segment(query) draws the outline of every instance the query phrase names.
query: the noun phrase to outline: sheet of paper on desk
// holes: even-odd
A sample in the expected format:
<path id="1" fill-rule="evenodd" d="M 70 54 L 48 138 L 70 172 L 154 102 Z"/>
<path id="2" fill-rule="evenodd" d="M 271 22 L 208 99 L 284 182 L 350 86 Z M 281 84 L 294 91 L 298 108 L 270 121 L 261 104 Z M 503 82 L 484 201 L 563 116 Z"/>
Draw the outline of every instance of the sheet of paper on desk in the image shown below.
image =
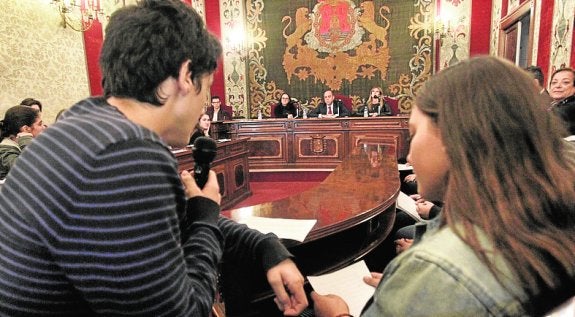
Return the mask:
<path id="1" fill-rule="evenodd" d="M 423 220 L 418 213 L 416 209 L 416 205 L 414 200 L 406 194 L 402 192 L 400 192 L 397 199 L 396 204 L 397 204 L 397 208 L 402 210 L 404 211 L 410 216 L 414 219 L 418 221 L 422 221 Z"/>
<path id="2" fill-rule="evenodd" d="M 275 234 L 280 238 L 286 239 L 290 239 L 302 242 L 309 233 L 317 221 L 318 220 L 292 219 L 276 218 L 256 217 L 255 216 L 241 219 L 237 222 L 246 224 L 249 228 L 255 229 L 265 234 L 271 232 Z"/>
<path id="3" fill-rule="evenodd" d="M 374 293 L 375 288 L 367 284 L 363 280 L 363 276 L 370 276 L 370 271 L 363 260 L 340 270 L 320 276 L 306 276 L 314 290 L 321 295 L 334 294 L 340 296 L 347 304 L 350 310 L 350 314 L 354 316 L 359 316 L 363 308 L 367 302 Z"/>

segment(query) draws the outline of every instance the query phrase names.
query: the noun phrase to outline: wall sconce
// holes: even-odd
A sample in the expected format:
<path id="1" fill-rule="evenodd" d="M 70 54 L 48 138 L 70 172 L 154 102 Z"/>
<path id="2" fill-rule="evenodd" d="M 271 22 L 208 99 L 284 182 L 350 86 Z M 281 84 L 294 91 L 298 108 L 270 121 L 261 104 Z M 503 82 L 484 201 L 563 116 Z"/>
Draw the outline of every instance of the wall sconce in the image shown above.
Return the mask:
<path id="1" fill-rule="evenodd" d="M 452 33 L 451 17 L 444 14 L 442 15 L 438 16 L 435 18 L 434 25 L 435 30 L 434 30 L 437 37 L 437 38 L 442 39 L 446 37 L 451 31 Z"/>
<path id="2" fill-rule="evenodd" d="M 435 18 L 434 25 L 434 32 L 437 39 L 442 40 L 447 37 L 454 41 L 460 37 L 465 37 L 464 27 L 463 23 L 464 17 L 457 19 L 449 14 L 443 14 Z"/>
<path id="3" fill-rule="evenodd" d="M 104 16 L 104 12 L 100 5 L 100 0 L 52 0 L 52 5 L 55 5 L 61 17 L 61 25 L 64 29 L 68 27 L 79 32 L 84 32 L 92 27 L 94 20 L 98 20 Z"/>
<path id="4" fill-rule="evenodd" d="M 240 55 L 244 55 L 245 43 L 246 39 L 245 32 L 244 28 L 238 25 L 231 30 L 226 38 L 226 42 L 230 49 Z"/>

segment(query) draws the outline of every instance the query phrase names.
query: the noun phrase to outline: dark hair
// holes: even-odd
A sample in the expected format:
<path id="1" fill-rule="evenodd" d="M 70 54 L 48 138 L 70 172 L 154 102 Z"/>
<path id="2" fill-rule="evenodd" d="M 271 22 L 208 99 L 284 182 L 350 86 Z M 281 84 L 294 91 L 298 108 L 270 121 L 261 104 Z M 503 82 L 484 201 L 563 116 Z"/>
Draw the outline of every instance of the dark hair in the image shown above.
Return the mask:
<path id="1" fill-rule="evenodd" d="M 532 65 L 525 68 L 526 71 L 532 74 L 532 77 L 537 80 L 540 86 L 543 87 L 545 86 L 544 81 L 544 76 L 542 71 L 540 67 Z"/>
<path id="2" fill-rule="evenodd" d="M 9 136 L 16 135 L 20 132 L 20 128 L 24 126 L 32 126 L 38 117 L 40 111 L 36 109 L 32 108 L 28 106 L 18 105 L 8 109 L 5 114 L 4 119 L 0 121 L 0 128 L 1 132 L 0 137 L 2 139 Z"/>
<path id="3" fill-rule="evenodd" d="M 450 164 L 441 220 L 451 228 L 475 253 L 505 286 L 505 273 L 497 271 L 494 256 L 499 255 L 505 259 L 520 286 L 530 297 L 545 296 L 557 291 L 551 300 L 530 300 L 528 311 L 541 312 L 528 315 L 540 315 L 551 306 L 567 300 L 565 289 L 573 286 L 575 270 L 575 203 L 575 162 L 568 143 L 561 138 L 562 127 L 554 116 L 540 114 L 543 97 L 529 84 L 532 80 L 527 73 L 506 60 L 494 57 L 479 57 L 464 61 L 443 70 L 427 81 L 416 97 L 416 106 L 438 127 Z M 476 228 L 480 229 L 493 244 L 493 249 L 486 249 Z"/>
<path id="4" fill-rule="evenodd" d="M 573 83 L 575 87 L 575 70 L 571 68 L 560 68 L 553 72 L 550 78 L 550 82 L 551 82 L 556 74 L 560 72 L 570 72 L 574 75 L 574 79 Z"/>
<path id="5" fill-rule="evenodd" d="M 33 98 L 26 98 L 20 102 L 20 105 L 25 106 L 26 106 L 30 107 L 34 105 L 38 105 L 40 111 L 42 111 L 43 107 L 42 108 L 42 104 L 40 101 Z"/>
<path id="6" fill-rule="evenodd" d="M 113 13 L 106 29 L 106 35 L 101 52 L 100 63 L 103 78 L 102 82 L 105 96 L 129 97 L 159 106 L 165 102 L 158 90 L 161 83 L 169 77 L 177 78 L 182 63 L 191 60 L 189 68 L 193 82 L 198 92 L 201 88 L 201 80 L 204 75 L 212 73 L 216 69 L 217 59 L 221 53 L 221 46 L 217 39 L 207 31 L 201 18 L 196 11 L 179 0 L 142 0 L 136 5 L 124 7 Z"/>
<path id="7" fill-rule="evenodd" d="M 221 101 L 220 97 L 216 95 L 215 95 L 211 97 L 211 101 L 214 101 L 212 100 L 217 99 Z"/>

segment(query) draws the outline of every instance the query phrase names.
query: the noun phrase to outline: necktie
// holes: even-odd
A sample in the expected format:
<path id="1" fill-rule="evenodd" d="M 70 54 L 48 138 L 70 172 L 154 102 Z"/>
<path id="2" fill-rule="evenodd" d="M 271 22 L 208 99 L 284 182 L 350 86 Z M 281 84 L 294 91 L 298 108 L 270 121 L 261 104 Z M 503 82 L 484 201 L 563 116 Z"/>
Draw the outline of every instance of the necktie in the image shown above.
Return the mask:
<path id="1" fill-rule="evenodd" d="M 332 105 L 330 105 L 328 106 L 328 110 L 327 114 L 329 114 L 329 115 L 333 114 L 332 109 Z"/>

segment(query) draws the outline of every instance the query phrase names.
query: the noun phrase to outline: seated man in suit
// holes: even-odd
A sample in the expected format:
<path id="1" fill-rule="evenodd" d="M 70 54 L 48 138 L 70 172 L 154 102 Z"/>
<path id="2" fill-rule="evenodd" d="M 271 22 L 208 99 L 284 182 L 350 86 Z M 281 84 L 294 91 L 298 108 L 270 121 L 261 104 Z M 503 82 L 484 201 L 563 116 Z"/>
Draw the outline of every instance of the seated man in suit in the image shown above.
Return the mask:
<path id="1" fill-rule="evenodd" d="M 313 117 L 317 117 L 321 118 L 323 117 L 328 118 L 343 117 L 351 115 L 349 111 L 345 106 L 341 100 L 334 100 L 333 90 L 328 90 L 324 92 L 324 102 L 321 102 L 315 109 L 311 110 L 308 116 Z"/>
<path id="2" fill-rule="evenodd" d="M 211 106 L 206 109 L 206 114 L 208 114 L 210 118 L 211 121 L 220 121 L 231 120 L 233 116 L 221 107 L 221 101 L 219 96 L 212 96 L 211 101 Z"/>

